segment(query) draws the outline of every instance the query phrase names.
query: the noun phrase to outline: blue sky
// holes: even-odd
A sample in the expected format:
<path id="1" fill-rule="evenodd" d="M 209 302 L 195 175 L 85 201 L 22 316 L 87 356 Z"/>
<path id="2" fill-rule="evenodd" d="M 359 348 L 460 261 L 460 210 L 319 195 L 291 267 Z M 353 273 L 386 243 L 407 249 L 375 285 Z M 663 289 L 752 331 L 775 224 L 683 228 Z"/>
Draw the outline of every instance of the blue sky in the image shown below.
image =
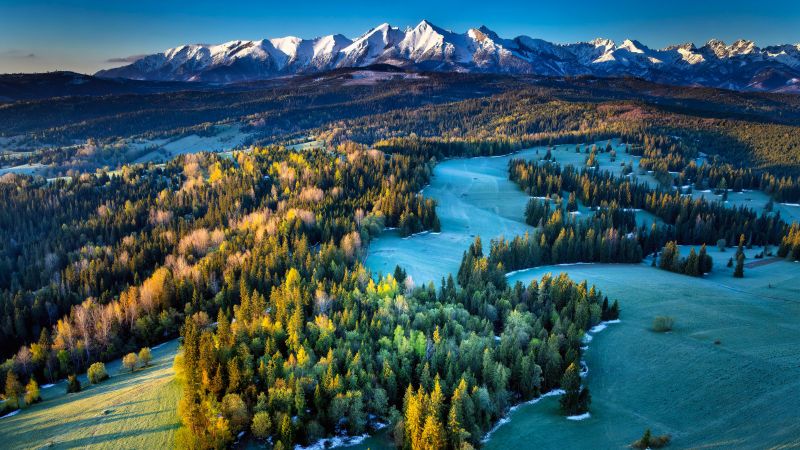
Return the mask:
<path id="1" fill-rule="evenodd" d="M 620 41 L 626 38 L 636 39 L 653 48 L 691 40 L 699 45 L 714 37 L 729 42 L 738 38 L 754 39 L 759 46 L 800 42 L 800 0 L 725 1 L 707 0 L 634 1 L 630 0 L 493 1 L 411 0 L 301 1 L 257 1 L 245 0 L 181 2 L 170 0 L 0 0 L 0 73 L 63 70 L 89 72 L 120 64 L 108 60 L 159 51 L 185 43 L 217 43 L 235 39 L 257 39 L 293 35 L 309 38 L 339 32 L 352 38 L 383 22 L 402 27 L 414 25 L 424 18 L 444 28 L 460 32 L 484 24 L 506 38 L 524 34 L 557 42 L 570 42 L 605 37 Z"/>

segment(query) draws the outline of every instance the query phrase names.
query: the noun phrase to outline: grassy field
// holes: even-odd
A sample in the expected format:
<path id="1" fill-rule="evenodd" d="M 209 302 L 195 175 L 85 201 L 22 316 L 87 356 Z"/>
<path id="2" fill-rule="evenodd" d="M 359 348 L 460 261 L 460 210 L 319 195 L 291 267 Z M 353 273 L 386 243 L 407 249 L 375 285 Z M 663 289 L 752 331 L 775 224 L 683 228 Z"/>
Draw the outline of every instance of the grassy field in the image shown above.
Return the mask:
<path id="1" fill-rule="evenodd" d="M 512 158 L 539 159 L 545 156 L 548 147 L 534 147 L 511 155 L 492 157 L 460 158 L 443 161 L 436 165 L 430 185 L 423 190 L 424 195 L 437 201 L 437 214 L 441 223 L 442 232 L 438 234 L 429 233 L 403 238 L 396 232 L 387 232 L 371 243 L 366 264 L 374 273 L 392 273 L 397 264 L 403 267 L 417 284 L 433 281 L 437 286 L 442 276 L 457 272 L 463 253 L 476 236 L 480 236 L 484 243 L 484 250 L 488 252 L 489 240 L 501 236 L 510 238 L 535 230 L 524 222 L 524 211 L 530 197 L 508 178 L 508 163 Z M 574 153 L 574 145 L 555 146 L 553 153 L 560 163 L 582 162 L 587 155 Z M 622 171 L 618 164 L 611 164 L 609 155 L 605 153 L 598 157 L 602 169 Z M 649 223 L 652 219 L 652 215 L 640 211 L 640 219 Z M 615 141 L 618 152 L 622 153 L 622 147 Z M 597 144 L 605 146 L 605 140 Z M 589 213 L 583 208 L 582 213 Z"/>
<path id="2" fill-rule="evenodd" d="M 250 134 L 242 132 L 240 124 L 232 125 L 219 125 L 215 127 L 216 134 L 209 136 L 190 135 L 171 140 L 160 139 L 152 141 L 144 141 L 139 143 L 131 144 L 131 148 L 135 150 L 155 146 L 159 148 L 136 159 L 135 163 L 167 161 L 181 154 L 196 153 L 204 151 L 215 152 L 226 151 L 240 146 Z"/>
<path id="3" fill-rule="evenodd" d="M 150 366 L 131 373 L 121 367 L 119 360 L 105 364 L 111 378 L 98 385 L 89 385 L 84 375 L 80 378 L 85 389 L 79 393 L 66 394 L 64 381 L 42 390 L 43 402 L 30 407 L 13 416 L 0 419 L 0 448 L 7 449 L 56 448 L 77 448 L 98 447 L 112 449 L 164 449 L 174 447 L 174 434 L 180 424 L 176 410 L 181 391 L 174 377 L 172 362 L 179 344 L 174 340 L 153 349 L 153 360 Z"/>
<path id="4" fill-rule="evenodd" d="M 493 434 L 485 448 L 510 448 L 528 445 L 538 448 L 623 448 L 638 437 L 649 427 L 657 434 L 668 433 L 674 438 L 671 448 L 800 448 L 800 321 L 800 265 L 782 261 L 746 269 L 744 279 L 733 279 L 729 269 L 718 263 L 713 274 L 702 279 L 669 273 L 642 265 L 589 265 L 538 268 L 511 276 L 512 281 L 527 282 L 547 272 L 566 272 L 575 279 L 588 279 L 611 297 L 619 299 L 622 307 L 621 323 L 612 325 L 594 337 L 585 356 L 589 371 L 586 381 L 592 393 L 591 418 L 581 421 L 567 421 L 559 414 L 557 398 L 545 399 L 535 405 L 521 407 L 511 415 L 511 420 Z M 675 326 L 670 333 L 657 333 L 652 330 L 653 318 L 659 314 L 675 318 Z"/>

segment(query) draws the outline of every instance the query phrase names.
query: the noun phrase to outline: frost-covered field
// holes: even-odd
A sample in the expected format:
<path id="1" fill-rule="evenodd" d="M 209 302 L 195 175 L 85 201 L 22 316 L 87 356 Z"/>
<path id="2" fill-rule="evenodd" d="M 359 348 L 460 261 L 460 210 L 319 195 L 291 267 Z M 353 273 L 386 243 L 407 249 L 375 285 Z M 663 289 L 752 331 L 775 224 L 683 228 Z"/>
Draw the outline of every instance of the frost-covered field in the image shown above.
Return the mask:
<path id="1" fill-rule="evenodd" d="M 746 250 L 745 279 L 734 279 L 726 261 L 735 254 L 735 247 L 721 252 L 711 245 L 707 249 L 714 260 L 714 272 L 700 279 L 651 268 L 648 259 L 640 265 L 612 265 L 590 264 L 539 268 L 515 273 L 508 278 L 526 282 L 547 272 L 566 272 L 579 281 L 585 278 L 621 303 L 622 321 L 595 336 L 584 358 L 590 373 L 585 377 L 594 397 L 589 418 L 567 420 L 559 413 L 558 398 L 545 398 L 535 404 L 520 405 L 492 434 L 485 448 L 623 448 L 649 427 L 657 434 L 671 433 L 676 448 L 707 446 L 714 448 L 759 448 L 783 444 L 800 447 L 800 364 L 800 264 L 754 257 L 762 248 Z M 422 193 L 440 202 L 437 211 L 443 226 L 441 234 L 427 233 L 404 238 L 389 230 L 371 244 L 367 264 L 374 271 L 391 272 L 398 263 L 419 283 L 456 272 L 463 252 L 477 234 L 483 238 L 485 252 L 490 238 L 502 235 L 509 237 L 533 230 L 521 221 L 528 197 L 506 178 L 509 156 L 498 157 L 447 160 L 435 167 L 433 181 Z M 659 314 L 675 317 L 674 331 L 663 334 L 651 332 L 653 318 Z M 574 145 L 553 152 L 558 163 L 582 163 L 585 154 L 574 154 Z M 356 448 L 385 448 L 389 442 L 383 433 L 366 440 Z M 546 151 L 545 147 L 521 152 L 514 157 L 540 158 Z M 601 168 L 610 168 L 610 161 L 604 163 L 601 155 Z M 687 255 L 690 247 L 682 246 L 681 253 Z"/>
<path id="2" fill-rule="evenodd" d="M 403 266 L 417 284 L 433 281 L 438 285 L 440 278 L 450 273 L 456 273 L 463 253 L 477 235 L 482 237 L 488 252 L 489 239 L 502 235 L 511 237 L 533 231 L 533 228 L 524 223 L 524 208 L 530 198 L 508 179 L 507 166 L 510 156 L 447 160 L 435 166 L 431 185 L 422 190 L 424 195 L 437 201 L 437 214 L 441 222 L 441 234 L 427 233 L 402 239 L 396 231 L 388 231 L 370 244 L 367 266 L 375 273 L 391 273 L 397 264 Z M 519 155 L 527 157 L 535 157 L 535 150 L 526 150 Z"/>
<path id="3" fill-rule="evenodd" d="M 324 142 L 316 139 L 312 139 L 308 141 L 301 143 L 289 145 L 285 148 L 297 151 L 311 150 L 315 149 L 319 149 L 324 147 Z"/>
<path id="4" fill-rule="evenodd" d="M 800 369 L 797 350 L 800 346 L 800 268 L 797 264 L 781 261 L 746 270 L 744 279 L 732 279 L 731 271 L 715 261 L 715 273 L 702 279 L 669 273 L 643 265 L 580 265 L 569 267 L 542 267 L 513 275 L 510 280 L 527 282 L 548 272 L 566 272 L 575 279 L 588 279 L 611 297 L 620 299 L 622 322 L 595 336 L 585 358 L 590 370 L 586 379 L 592 393 L 591 418 L 577 422 L 567 421 L 558 413 L 558 399 L 547 399 L 534 406 L 518 408 L 508 423 L 494 433 L 486 448 L 510 448 L 527 445 L 543 448 L 621 448 L 633 441 L 649 426 L 657 434 L 670 433 L 676 448 L 709 446 L 713 448 L 765 448 L 783 444 L 791 447 L 800 444 Z M 655 315 L 668 315 L 676 318 L 673 332 L 660 334 L 650 330 Z"/>
<path id="5" fill-rule="evenodd" d="M 388 231 L 371 243 L 366 264 L 375 273 L 391 273 L 398 264 L 403 267 L 417 284 L 433 281 L 437 286 L 442 277 L 457 272 L 462 255 L 476 236 L 480 236 L 484 244 L 484 250 L 488 252 L 490 239 L 501 236 L 509 238 L 535 230 L 524 222 L 524 211 L 530 197 L 508 178 L 508 163 L 512 158 L 539 159 L 545 157 L 547 147 L 535 147 L 511 155 L 492 157 L 460 158 L 444 161 L 435 167 L 431 184 L 422 191 L 424 195 L 437 201 L 437 214 L 441 222 L 442 233 L 425 233 L 402 239 L 396 231 Z M 574 153 L 575 145 L 556 146 L 553 153 L 560 164 L 581 162 L 588 155 Z M 600 157 L 601 169 L 621 171 L 621 167 L 611 164 L 609 154 Z M 650 223 L 655 217 L 640 210 L 637 215 L 642 223 Z M 615 141 L 619 154 L 624 154 L 621 145 Z M 590 213 L 587 208 L 581 208 L 581 215 Z M 605 147 L 606 140 L 596 144 Z M 618 157 L 617 162 L 624 158 Z"/>
<path id="6" fill-rule="evenodd" d="M 763 211 L 770 199 L 768 195 L 761 191 L 749 191 L 738 192 L 728 191 L 727 207 L 737 207 L 744 206 L 752 209 L 759 214 Z M 787 222 L 800 221 L 800 204 L 794 204 L 773 202 L 773 212 L 780 212 L 781 217 Z M 716 201 L 721 200 L 721 195 L 716 195 L 710 190 L 705 190 L 701 191 L 692 191 L 692 198 L 704 198 L 710 201 Z"/>
<path id="7" fill-rule="evenodd" d="M 191 135 L 172 140 L 158 139 L 160 140 L 134 142 L 130 144 L 132 150 L 140 150 L 152 147 L 156 149 L 138 158 L 135 163 L 166 161 L 182 154 L 195 153 L 204 151 L 215 152 L 227 151 L 240 146 L 250 135 L 242 132 L 239 124 L 216 126 L 217 133 L 212 136 L 205 136 Z"/>
<path id="8" fill-rule="evenodd" d="M 46 168 L 44 165 L 37 163 L 35 164 L 25 164 L 12 167 L 0 168 L 0 175 L 11 173 L 22 175 L 35 175 L 40 170 Z"/>

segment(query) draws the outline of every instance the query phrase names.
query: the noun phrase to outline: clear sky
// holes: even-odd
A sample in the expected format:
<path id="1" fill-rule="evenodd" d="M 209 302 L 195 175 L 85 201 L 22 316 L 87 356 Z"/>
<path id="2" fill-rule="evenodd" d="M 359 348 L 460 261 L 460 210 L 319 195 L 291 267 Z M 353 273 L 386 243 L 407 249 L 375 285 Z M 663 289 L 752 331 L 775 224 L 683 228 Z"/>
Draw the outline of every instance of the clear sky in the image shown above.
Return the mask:
<path id="1" fill-rule="evenodd" d="M 235 0 L 221 1 L 199 0 L 182 2 L 171 0 L 0 0 L 0 73 L 66 70 L 90 73 L 102 68 L 121 65 L 126 57 L 156 52 L 185 43 L 216 43 L 237 39 L 258 39 L 293 35 L 307 38 L 340 32 L 352 38 L 383 22 L 402 27 L 415 25 L 424 18 L 439 26 L 459 33 L 484 24 L 506 38 L 522 34 L 562 43 L 605 37 L 620 41 L 626 38 L 636 39 L 653 48 L 689 41 L 701 44 L 714 37 L 729 42 L 738 38 L 753 39 L 759 46 L 800 42 L 800 0 L 587 0 L 514 0 L 510 1 L 398 0 L 299 0 L 267 1 Z"/>

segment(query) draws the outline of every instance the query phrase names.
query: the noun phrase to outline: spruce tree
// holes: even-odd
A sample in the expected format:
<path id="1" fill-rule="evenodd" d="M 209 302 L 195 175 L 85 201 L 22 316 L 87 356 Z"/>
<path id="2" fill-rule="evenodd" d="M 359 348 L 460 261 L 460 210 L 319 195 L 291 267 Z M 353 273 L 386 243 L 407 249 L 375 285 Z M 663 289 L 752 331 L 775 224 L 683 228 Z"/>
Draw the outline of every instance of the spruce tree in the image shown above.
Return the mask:
<path id="1" fill-rule="evenodd" d="M 741 254 L 737 256 L 737 258 L 736 267 L 735 267 L 733 276 L 736 278 L 743 278 L 744 276 L 744 256 L 745 255 Z"/>
<path id="2" fill-rule="evenodd" d="M 686 275 L 697 276 L 701 273 L 699 265 L 699 259 L 693 247 L 686 261 L 685 272 Z"/>
<path id="3" fill-rule="evenodd" d="M 16 407 L 21 406 L 21 402 L 24 389 L 17 376 L 13 370 L 9 370 L 6 377 L 5 394 L 8 402 Z"/>
<path id="4" fill-rule="evenodd" d="M 570 415 L 574 415 L 583 413 L 587 411 L 590 401 L 590 396 L 587 388 L 581 386 L 581 379 L 577 365 L 573 362 L 569 366 L 565 372 L 561 380 L 561 388 L 565 391 L 560 400 L 561 407 L 565 414 Z"/>

